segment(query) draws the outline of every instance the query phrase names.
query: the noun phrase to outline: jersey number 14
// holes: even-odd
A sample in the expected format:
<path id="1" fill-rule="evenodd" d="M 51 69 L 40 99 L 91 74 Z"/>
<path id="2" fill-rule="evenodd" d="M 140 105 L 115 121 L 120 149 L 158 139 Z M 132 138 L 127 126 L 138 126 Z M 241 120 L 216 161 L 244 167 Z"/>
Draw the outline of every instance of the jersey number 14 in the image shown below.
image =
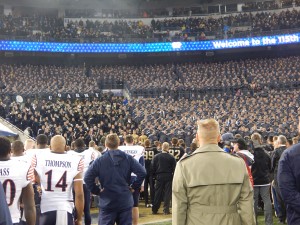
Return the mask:
<path id="1" fill-rule="evenodd" d="M 67 171 L 65 171 L 59 180 L 56 184 L 55 187 L 57 188 L 61 188 L 63 193 L 64 191 L 65 193 L 67 186 L 68 186 L 66 180 L 67 182 Z M 44 174 L 47 176 L 47 189 L 46 187 L 45 191 L 49 191 L 53 192 L 55 190 L 52 190 L 52 170 L 50 170 Z"/>

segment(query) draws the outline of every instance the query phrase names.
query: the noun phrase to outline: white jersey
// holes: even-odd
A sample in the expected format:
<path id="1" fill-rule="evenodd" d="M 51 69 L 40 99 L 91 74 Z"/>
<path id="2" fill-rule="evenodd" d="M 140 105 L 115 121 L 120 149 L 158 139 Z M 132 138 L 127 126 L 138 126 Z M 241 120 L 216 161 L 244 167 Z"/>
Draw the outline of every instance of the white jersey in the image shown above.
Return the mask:
<path id="1" fill-rule="evenodd" d="M 21 161 L 27 163 L 31 165 L 32 159 L 33 158 L 27 155 L 23 155 L 21 156 L 11 156 L 12 161 L 13 160 L 16 160 Z"/>
<path id="2" fill-rule="evenodd" d="M 24 152 L 25 155 L 28 156 L 31 160 L 37 153 L 42 152 L 50 152 L 50 149 L 48 148 L 44 148 L 46 149 L 29 149 Z"/>
<path id="3" fill-rule="evenodd" d="M 72 213 L 74 207 L 72 190 L 73 188 L 73 180 L 79 173 L 83 171 L 83 160 L 78 156 L 72 156 L 71 158 L 69 154 L 62 154 L 50 152 L 42 153 L 40 152 L 34 157 L 33 164 L 36 171 L 40 178 L 41 187 L 42 191 L 41 204 L 41 212 L 44 213 L 50 211 L 55 211 L 59 210 L 66 211 Z"/>
<path id="4" fill-rule="evenodd" d="M 83 176 L 84 177 L 87 170 L 88 170 L 89 166 L 93 160 L 94 161 L 97 158 L 96 155 L 93 150 L 87 149 L 81 152 L 77 152 L 73 150 L 68 151 L 67 153 L 71 155 L 76 155 L 80 156 L 83 160 L 84 161 Z"/>
<path id="5" fill-rule="evenodd" d="M 0 180 L 2 183 L 6 196 L 6 200 L 9 208 L 13 223 L 20 223 L 20 216 L 19 201 L 22 191 L 27 185 L 31 183 L 30 181 L 33 175 L 33 169 L 30 164 L 23 161 L 10 159 L 6 161 L 0 161 Z"/>
<path id="6" fill-rule="evenodd" d="M 144 154 L 145 150 L 143 146 L 136 145 L 133 145 L 129 146 L 119 146 L 119 150 L 120 150 L 130 155 L 135 159 L 143 166 L 144 166 Z M 131 176 L 136 176 L 133 172 Z M 142 164 L 141 162 L 142 160 Z"/>
<path id="7" fill-rule="evenodd" d="M 93 147 L 89 147 L 89 150 L 92 150 L 94 152 L 95 156 L 95 158 L 101 157 L 102 154 L 97 150 Z"/>

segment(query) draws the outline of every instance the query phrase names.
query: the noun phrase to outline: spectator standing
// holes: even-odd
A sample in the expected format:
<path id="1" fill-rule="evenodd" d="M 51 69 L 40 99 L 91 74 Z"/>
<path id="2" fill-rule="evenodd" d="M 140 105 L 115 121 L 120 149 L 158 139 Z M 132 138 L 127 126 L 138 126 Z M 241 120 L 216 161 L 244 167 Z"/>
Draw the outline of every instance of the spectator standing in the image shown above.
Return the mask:
<path id="1" fill-rule="evenodd" d="M 274 173 L 274 179 L 273 183 L 272 183 L 276 193 L 276 201 L 274 201 L 274 208 L 277 209 L 277 216 L 279 220 L 280 223 L 285 223 L 286 217 L 286 211 L 284 203 L 282 199 L 280 191 L 278 185 L 278 181 L 277 177 L 278 171 L 278 163 L 282 154 L 286 149 L 287 148 L 286 146 L 287 140 L 285 136 L 281 135 L 279 135 L 277 141 L 277 147 L 274 151 L 272 155 L 272 170 Z"/>
<path id="2" fill-rule="evenodd" d="M 158 154 L 153 158 L 151 166 L 152 166 L 152 176 L 155 177 L 155 193 L 154 202 L 152 208 L 152 212 L 153 214 L 157 214 L 161 204 L 162 199 L 164 199 L 164 209 L 163 211 L 165 215 L 170 214 L 170 204 L 172 192 L 172 180 L 176 165 L 176 161 L 174 157 L 174 156 L 169 153 L 169 145 L 166 141 L 162 145 L 162 152 Z"/>
<path id="3" fill-rule="evenodd" d="M 254 157 L 252 153 L 251 154 L 249 150 L 247 150 L 247 145 L 246 141 L 242 138 L 240 138 L 238 139 L 233 141 L 233 150 L 235 153 L 237 155 L 243 159 L 246 165 L 248 174 L 249 176 L 250 181 L 253 187 L 253 177 L 251 172 L 251 168 L 254 162 Z"/>
<path id="4" fill-rule="evenodd" d="M 253 191 L 245 165 L 242 159 L 228 154 L 218 147 L 218 143 L 221 138 L 219 125 L 217 121 L 213 119 L 206 119 L 198 122 L 197 138 L 201 146 L 190 156 L 185 158 L 178 162 L 175 172 L 173 183 L 172 225 L 199 224 L 205 224 L 218 225 L 222 224 L 247 225 L 254 225 L 255 221 L 253 209 Z"/>
<path id="5" fill-rule="evenodd" d="M 300 163 L 299 165 L 300 159 L 300 145 L 299 143 L 292 146 L 288 149 L 283 152 L 279 161 L 278 166 L 277 178 L 278 180 L 278 186 L 283 200 L 286 206 L 287 222 L 290 225 L 296 225 L 300 224 L 300 200 L 299 202 L 300 196 Z M 300 122 L 299 120 L 298 130 L 300 131 Z"/>
<path id="6" fill-rule="evenodd" d="M 146 175 L 146 172 L 143 166 L 131 156 L 119 150 L 118 149 L 120 142 L 119 137 L 115 134 L 110 134 L 106 136 L 105 145 L 108 150 L 100 157 L 97 158 L 87 171 L 84 179 L 89 190 L 94 194 L 100 196 L 100 201 L 99 205 L 100 209 L 99 220 L 98 224 L 104 225 L 108 225 L 116 223 L 119 225 L 132 225 L 132 213 L 133 203 L 132 192 L 140 188 Z M 131 177 L 131 173 L 135 173 L 137 177 L 133 183 L 130 183 Z M 94 184 L 97 176 L 99 179 L 99 185 Z"/>
<path id="7" fill-rule="evenodd" d="M 258 133 L 254 133 L 250 136 L 253 143 L 254 151 L 254 163 L 252 166 L 251 170 L 254 182 L 254 205 L 256 220 L 257 222 L 258 210 L 258 206 L 259 194 L 264 202 L 264 207 L 265 225 L 273 225 L 273 219 L 272 206 L 270 194 L 270 179 L 271 163 L 271 159 L 267 152 L 263 149 L 261 135 Z"/>

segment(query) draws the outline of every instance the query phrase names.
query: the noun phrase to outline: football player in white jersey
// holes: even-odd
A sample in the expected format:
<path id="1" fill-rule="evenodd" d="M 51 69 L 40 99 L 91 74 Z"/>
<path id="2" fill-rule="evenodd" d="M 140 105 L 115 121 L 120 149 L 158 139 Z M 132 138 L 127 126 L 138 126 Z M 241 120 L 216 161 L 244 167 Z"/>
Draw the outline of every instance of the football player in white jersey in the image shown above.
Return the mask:
<path id="1" fill-rule="evenodd" d="M 24 145 L 22 141 L 17 140 L 13 142 L 11 146 L 11 153 L 12 151 L 11 159 L 14 160 L 18 160 L 27 163 L 29 167 L 30 166 L 33 159 L 24 154 Z M 26 224 L 24 215 L 23 211 L 23 207 L 22 198 L 20 202 L 21 218 L 21 223 Z M 38 217 L 38 213 L 36 216 L 36 225 L 37 225 Z M 36 210 L 37 212 L 37 209 Z"/>
<path id="2" fill-rule="evenodd" d="M 11 145 L 11 151 L 12 153 L 11 158 L 14 159 L 15 159 L 26 162 L 30 164 L 31 164 L 31 158 L 30 158 L 24 154 L 24 145 L 22 141 L 16 140 L 18 141 L 14 141 Z"/>
<path id="3" fill-rule="evenodd" d="M 24 144 L 24 148 L 26 152 L 28 150 L 30 149 L 34 149 L 35 147 L 35 141 L 32 139 L 27 139 Z"/>
<path id="4" fill-rule="evenodd" d="M 50 150 L 47 144 L 48 144 L 48 138 L 47 136 L 43 134 L 39 134 L 36 139 L 36 148 L 28 149 L 27 150 L 25 145 L 24 147 L 25 151 L 25 156 L 29 158 L 28 159 L 32 160 L 32 159 L 36 154 L 40 152 L 44 153 L 46 152 L 50 152 Z M 40 185 L 35 182 L 37 181 L 33 181 L 34 195 L 36 210 L 36 225 L 39 225 L 39 220 L 41 212 L 40 207 L 41 197 L 41 190 Z M 30 139 L 29 139 L 25 141 L 29 141 L 28 140 L 34 141 Z"/>
<path id="5" fill-rule="evenodd" d="M 33 168 L 28 163 L 21 161 L 17 160 L 13 160 L 10 158 L 11 152 L 11 144 L 9 140 L 4 137 L 0 137 L 0 181 L 2 182 L 3 188 L 5 192 L 7 204 L 8 204 L 13 223 L 14 224 L 19 224 L 21 215 L 19 205 L 21 195 L 23 204 L 24 202 L 24 207 L 25 217 L 28 225 L 35 225 L 36 219 L 36 214 L 34 200 L 34 194 L 33 189 L 31 184 L 31 180 L 33 176 Z"/>
<path id="6" fill-rule="evenodd" d="M 144 156 L 144 152 L 145 150 L 143 146 L 135 145 L 134 144 L 134 140 L 132 135 L 127 135 L 125 138 L 125 146 L 119 146 L 119 149 L 130 155 L 135 159 L 144 167 L 145 165 Z M 133 193 L 133 197 L 134 203 L 132 211 L 132 224 L 134 225 L 138 225 L 139 212 L 139 208 L 138 207 L 140 191 L 135 190 Z M 131 176 L 131 183 L 133 183 L 136 178 L 136 176 L 137 175 L 133 174 Z M 144 182 L 141 187 L 141 192 L 143 192 L 144 186 Z"/>
<path id="7" fill-rule="evenodd" d="M 89 149 L 93 151 L 95 153 L 96 157 L 97 158 L 101 156 L 101 153 L 97 150 L 94 148 L 97 147 L 95 142 L 94 141 L 90 141 L 89 144 Z"/>
<path id="8" fill-rule="evenodd" d="M 42 134 L 41 134 L 37 136 L 36 141 L 36 148 L 28 149 L 25 148 L 25 155 L 30 156 L 28 157 L 32 157 L 37 153 L 41 151 L 45 152 L 46 151 L 50 151 L 49 147 L 47 146 L 48 142 L 48 137 L 46 135 Z"/>
<path id="9" fill-rule="evenodd" d="M 68 154 L 79 156 L 82 158 L 84 163 L 83 176 L 83 178 L 85 174 L 89 167 L 89 166 L 97 157 L 94 151 L 95 150 L 87 149 L 83 140 L 83 139 L 78 138 L 80 139 L 75 140 L 74 143 L 74 150 L 72 150 L 68 151 Z M 87 188 L 84 182 L 83 181 L 84 200 L 85 198 L 84 211 L 84 219 L 85 225 L 91 225 L 90 206 L 90 200 L 91 194 L 89 190 Z"/>
<path id="10" fill-rule="evenodd" d="M 37 182 L 41 185 L 42 192 L 41 203 L 41 210 L 40 225 L 73 225 L 74 223 L 72 212 L 74 208 L 72 188 L 74 187 L 75 197 L 75 212 L 77 216 L 75 222 L 76 225 L 81 225 L 82 219 L 84 202 L 82 174 L 84 163 L 80 156 L 71 156 L 65 152 L 66 146 L 66 142 L 63 136 L 59 135 L 55 135 L 51 140 L 50 146 L 51 152 L 38 152 L 34 158 L 33 162 Z"/>

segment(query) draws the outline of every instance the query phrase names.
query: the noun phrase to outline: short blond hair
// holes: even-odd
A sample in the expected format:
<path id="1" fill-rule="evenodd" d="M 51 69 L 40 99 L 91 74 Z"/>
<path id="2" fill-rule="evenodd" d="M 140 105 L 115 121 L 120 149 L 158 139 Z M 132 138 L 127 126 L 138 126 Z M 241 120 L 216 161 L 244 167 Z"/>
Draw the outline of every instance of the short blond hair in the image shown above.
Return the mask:
<path id="1" fill-rule="evenodd" d="M 31 139 L 26 139 L 24 144 L 24 148 L 25 150 L 34 149 L 35 147 L 35 141 Z"/>
<path id="2" fill-rule="evenodd" d="M 113 133 L 114 134 L 110 134 L 106 136 L 105 144 L 108 149 L 115 150 L 118 148 L 120 144 L 120 140 L 117 134 Z"/>
<path id="3" fill-rule="evenodd" d="M 200 138 L 206 141 L 216 141 L 220 135 L 220 128 L 219 124 L 215 119 L 211 118 L 203 120 L 201 120 L 197 121 L 198 129 L 197 133 Z"/>
<path id="4" fill-rule="evenodd" d="M 169 150 L 169 143 L 168 142 L 164 142 L 162 145 L 162 150 L 167 151 Z"/>
<path id="5" fill-rule="evenodd" d="M 95 141 L 90 141 L 89 143 L 89 147 L 95 147 L 96 143 L 95 145 Z"/>

